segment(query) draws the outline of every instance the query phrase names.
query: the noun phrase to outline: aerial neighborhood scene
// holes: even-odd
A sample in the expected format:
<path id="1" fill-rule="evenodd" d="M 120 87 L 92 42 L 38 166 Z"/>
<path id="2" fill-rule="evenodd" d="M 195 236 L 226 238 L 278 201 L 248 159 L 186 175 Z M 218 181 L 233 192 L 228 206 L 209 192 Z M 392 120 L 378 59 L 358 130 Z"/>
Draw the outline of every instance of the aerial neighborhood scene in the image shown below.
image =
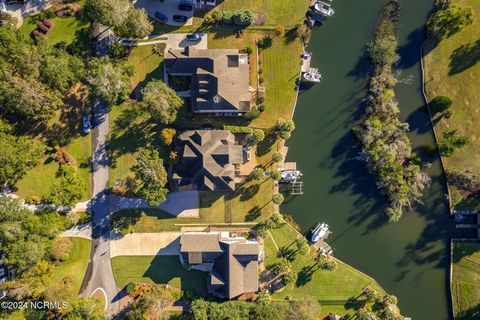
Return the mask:
<path id="1" fill-rule="evenodd" d="M 84 320 L 116 319 L 243 320 L 480 320 L 480 0 L 0 0 L 0 319 L 36 320 L 47 319 Z"/>

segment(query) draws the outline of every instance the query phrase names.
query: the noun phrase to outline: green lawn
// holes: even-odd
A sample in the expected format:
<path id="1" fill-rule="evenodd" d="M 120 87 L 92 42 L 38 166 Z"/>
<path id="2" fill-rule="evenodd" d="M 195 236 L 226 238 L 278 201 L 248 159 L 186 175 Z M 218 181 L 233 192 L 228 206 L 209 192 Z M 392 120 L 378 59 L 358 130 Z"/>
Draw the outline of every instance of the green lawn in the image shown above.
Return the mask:
<path id="1" fill-rule="evenodd" d="M 274 293 L 273 297 L 277 299 L 284 299 L 288 296 L 296 300 L 308 300 L 317 299 L 322 305 L 322 314 L 332 311 L 343 313 L 347 312 L 347 310 L 342 302 L 346 303 L 348 299 L 360 295 L 365 287 L 370 287 L 380 292 L 384 292 L 382 288 L 371 278 L 361 273 L 355 269 L 337 260 L 337 269 L 333 271 L 318 270 L 314 268 L 308 271 L 308 267 L 313 265 L 313 261 L 315 254 L 312 249 L 311 255 L 303 256 L 296 252 L 296 247 L 294 241 L 299 234 L 290 225 L 286 224 L 278 229 L 274 229 L 270 231 L 271 235 L 280 249 L 286 249 L 293 257 L 292 265 L 294 269 L 298 274 L 298 281 L 294 284 L 285 287 L 282 291 Z M 267 257 L 265 261 L 267 266 L 274 263 L 278 260 L 278 251 L 274 245 L 272 238 L 270 236 L 265 239 L 265 245 L 264 250 Z"/>
<path id="2" fill-rule="evenodd" d="M 92 153 L 92 141 L 91 134 L 85 135 L 81 134 L 81 117 L 83 113 L 82 108 L 72 108 L 67 111 L 58 112 L 56 117 L 51 120 L 49 129 L 35 138 L 42 141 L 46 141 L 49 130 L 53 131 L 59 128 L 68 143 L 64 146 L 67 151 L 75 157 L 77 164 L 78 172 L 80 176 L 86 184 L 86 188 L 81 200 L 82 201 L 90 199 L 92 191 L 91 186 L 92 175 L 90 161 Z M 24 176 L 16 185 L 17 190 L 16 193 L 25 199 L 30 196 L 36 196 L 45 197 L 50 194 L 50 188 L 56 177 L 56 173 L 60 165 L 48 156 L 46 156 L 39 161 L 37 165 Z"/>
<path id="3" fill-rule="evenodd" d="M 135 95 L 139 94 L 139 90 L 149 81 L 153 79 L 163 79 L 163 57 L 153 52 L 152 49 L 153 45 L 148 45 L 144 46 L 133 47 L 128 57 L 128 61 L 135 66 L 135 72 L 134 76 L 130 80 L 130 84 L 132 89 Z M 164 44 L 161 44 L 161 45 L 164 50 Z"/>
<path id="4" fill-rule="evenodd" d="M 189 290 L 203 296 L 206 295 L 207 274 L 196 270 L 186 270 L 181 264 L 178 256 L 119 256 L 112 259 L 112 267 L 117 286 L 123 288 L 127 283 L 132 281 L 156 284 L 169 284 L 184 290 Z"/>
<path id="5" fill-rule="evenodd" d="M 469 170 L 480 177 L 480 128 L 478 124 L 480 120 L 480 113 L 478 107 L 478 101 L 480 101 L 480 66 L 478 62 L 480 58 L 480 45 L 479 41 L 480 27 L 480 20 L 478 16 L 480 12 L 480 2 L 475 0 L 453 0 L 453 4 L 471 7 L 476 11 L 477 18 L 474 23 L 455 35 L 443 40 L 437 46 L 431 41 L 424 47 L 427 54 L 424 58 L 426 94 L 430 100 L 439 95 L 449 96 L 453 102 L 453 116 L 449 119 L 434 117 L 435 129 L 438 136 L 447 128 L 459 130 L 463 134 L 469 137 L 471 141 L 468 145 L 461 149 L 456 151 L 453 157 L 443 159 L 447 168 L 463 171 Z M 471 198 L 462 200 L 457 196 L 454 202 L 458 209 L 480 209 L 480 200 Z M 454 189 L 452 194 L 458 194 Z"/>
<path id="6" fill-rule="evenodd" d="M 302 23 L 308 8 L 310 1 L 306 0 L 280 0 L 276 1 L 266 0 L 224 0 L 216 8 L 221 10 L 232 11 L 244 9 L 251 9 L 255 14 L 266 17 L 266 25 L 282 25 L 291 26 Z"/>
<path id="7" fill-rule="evenodd" d="M 47 40 L 47 42 L 53 45 L 63 41 L 70 45 L 76 38 L 87 44 L 89 40 L 89 29 L 90 23 L 88 19 L 79 15 L 79 16 L 63 18 L 55 17 L 52 20 L 54 24 L 54 28 Z M 35 16 L 31 16 L 25 18 L 20 30 L 29 35 L 36 27 L 37 18 Z M 83 5 L 83 1 L 75 2 L 82 5 Z"/>
<path id="8" fill-rule="evenodd" d="M 121 217 L 136 217 L 136 221 L 131 228 L 131 232 L 148 232 L 179 231 L 181 227 L 177 224 L 193 224 L 191 225 L 206 224 L 213 225 L 217 224 L 246 222 L 254 224 L 264 219 L 273 212 L 272 202 L 270 201 L 272 194 L 272 180 L 268 179 L 258 187 L 253 187 L 257 195 L 252 197 L 250 191 L 242 191 L 236 194 L 232 194 L 219 192 L 201 192 L 200 197 L 200 218 L 178 218 L 171 215 L 160 210 L 151 209 L 145 210 L 124 210 L 114 213 L 112 219 L 117 219 Z M 254 184 L 248 183 L 247 188 Z"/>
<path id="9" fill-rule="evenodd" d="M 452 277 L 453 281 L 452 286 L 453 304 L 454 314 L 456 320 L 463 320 L 476 319 L 480 318 L 480 243 L 462 243 L 456 242 L 453 248 L 453 273 Z"/>
<path id="10" fill-rule="evenodd" d="M 70 238 L 73 244 L 69 258 L 55 267 L 50 285 L 58 284 L 65 276 L 71 276 L 73 279 L 73 287 L 68 297 L 64 297 L 68 299 L 68 300 L 76 298 L 79 292 L 87 267 L 89 260 L 91 248 L 91 241 L 87 239 L 75 237 Z"/>

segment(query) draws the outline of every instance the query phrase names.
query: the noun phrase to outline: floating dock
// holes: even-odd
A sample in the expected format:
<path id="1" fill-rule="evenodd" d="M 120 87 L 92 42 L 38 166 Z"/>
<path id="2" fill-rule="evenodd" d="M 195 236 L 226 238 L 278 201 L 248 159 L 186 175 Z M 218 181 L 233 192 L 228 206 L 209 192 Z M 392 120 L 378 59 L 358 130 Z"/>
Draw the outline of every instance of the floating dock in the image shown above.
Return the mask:
<path id="1" fill-rule="evenodd" d="M 303 52 L 302 57 L 301 74 L 302 80 L 312 82 L 320 82 L 322 79 L 322 77 L 318 70 L 318 68 L 311 67 L 311 64 L 312 54 L 308 52 Z"/>

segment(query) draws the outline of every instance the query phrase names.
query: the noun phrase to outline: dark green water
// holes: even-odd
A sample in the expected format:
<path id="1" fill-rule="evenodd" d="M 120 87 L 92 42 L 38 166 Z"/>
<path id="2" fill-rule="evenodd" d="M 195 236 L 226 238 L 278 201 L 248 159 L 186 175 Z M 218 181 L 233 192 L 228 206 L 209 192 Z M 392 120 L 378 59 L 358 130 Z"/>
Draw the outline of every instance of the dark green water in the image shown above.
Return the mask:
<path id="1" fill-rule="evenodd" d="M 334 233 L 329 238 L 335 256 L 375 278 L 384 289 L 398 297 L 402 314 L 416 320 L 449 320 L 448 277 L 448 247 L 452 225 L 443 198 L 445 192 L 441 167 L 434 146 L 433 135 L 421 92 L 421 80 L 419 49 L 423 41 L 422 28 L 432 6 L 432 0 L 402 0 L 402 16 L 399 37 L 401 61 L 398 68 L 400 81 L 396 91 L 400 104 L 402 120 L 410 124 L 411 131 L 410 136 L 414 149 L 422 155 L 423 159 L 433 163 L 428 172 L 432 178 L 432 185 L 425 193 L 423 206 L 417 206 L 405 215 L 399 223 L 389 225 L 382 212 L 384 199 L 378 192 L 370 175 L 366 172 L 363 163 L 354 160 L 356 142 L 351 133 L 352 126 L 361 119 L 363 108 L 362 104 L 369 66 L 363 55 L 366 43 L 371 39 L 380 11 L 386 1 L 380 0 L 335 0 L 333 4 L 336 12 L 335 16 L 322 26 L 314 31 L 308 50 L 313 52 L 313 66 L 318 66 L 324 77 L 323 82 L 301 93 L 294 118 L 297 128 L 288 144 L 289 148 L 288 160 L 297 161 L 297 167 L 304 172 L 304 195 L 294 198 L 288 197 L 282 209 L 284 213 L 291 214 L 305 230 L 320 221 L 327 222 Z"/>

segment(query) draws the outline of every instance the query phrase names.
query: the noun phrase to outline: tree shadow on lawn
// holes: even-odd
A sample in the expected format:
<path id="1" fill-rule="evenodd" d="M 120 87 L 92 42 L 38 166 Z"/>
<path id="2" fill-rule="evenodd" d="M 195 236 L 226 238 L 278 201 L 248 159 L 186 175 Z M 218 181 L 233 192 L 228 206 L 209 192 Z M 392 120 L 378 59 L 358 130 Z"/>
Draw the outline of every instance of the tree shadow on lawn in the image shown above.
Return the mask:
<path id="1" fill-rule="evenodd" d="M 150 81 L 155 80 L 160 80 L 164 81 L 164 62 L 162 57 L 162 60 L 158 66 L 158 67 L 154 69 L 150 72 L 146 74 L 144 79 L 138 82 L 134 88 L 133 89 L 131 95 L 130 93 L 130 97 L 134 99 L 141 100 L 142 96 L 141 91 Z M 145 61 L 153 56 L 158 55 L 152 51 L 152 53 L 141 60 L 142 62 Z M 162 49 L 165 49 L 165 44 L 161 44 L 164 48 Z M 144 62 L 147 63 L 149 62 Z"/>
<path id="2" fill-rule="evenodd" d="M 320 269 L 320 268 L 317 263 L 313 263 L 309 265 L 302 267 L 302 268 L 298 274 L 298 277 L 296 283 L 296 287 L 301 287 L 305 285 L 311 281 L 315 272 Z"/>
<path id="3" fill-rule="evenodd" d="M 480 252 L 480 245 L 479 243 L 465 242 L 456 242 L 454 247 L 452 263 L 458 263 L 461 259 L 465 257 L 469 257 L 476 253 Z"/>
<path id="4" fill-rule="evenodd" d="M 256 153 L 257 156 L 263 156 L 269 153 L 277 141 L 277 139 L 274 133 L 271 129 L 270 129 L 266 131 L 264 140 L 260 142 L 257 144 Z"/>
<path id="5" fill-rule="evenodd" d="M 178 256 L 155 256 L 151 262 L 146 272 L 141 276 L 150 278 L 154 283 L 161 284 L 167 284 L 173 281 L 172 285 L 177 286 L 176 280 L 180 282 L 180 288 L 184 291 L 188 290 L 205 297 L 207 293 L 206 287 L 207 283 L 207 276 L 205 272 L 192 269 L 188 270 L 181 264 Z"/>
<path id="6" fill-rule="evenodd" d="M 479 304 L 476 306 L 472 307 L 467 310 L 459 312 L 455 317 L 455 319 L 460 320 L 465 320 L 480 319 L 480 304 Z"/>
<path id="7" fill-rule="evenodd" d="M 472 44 L 465 44 L 455 49 L 450 57 L 450 61 L 449 65 L 450 69 L 449 71 L 449 75 L 454 75 L 462 72 L 476 65 L 480 58 L 480 40 L 478 40 Z"/>

